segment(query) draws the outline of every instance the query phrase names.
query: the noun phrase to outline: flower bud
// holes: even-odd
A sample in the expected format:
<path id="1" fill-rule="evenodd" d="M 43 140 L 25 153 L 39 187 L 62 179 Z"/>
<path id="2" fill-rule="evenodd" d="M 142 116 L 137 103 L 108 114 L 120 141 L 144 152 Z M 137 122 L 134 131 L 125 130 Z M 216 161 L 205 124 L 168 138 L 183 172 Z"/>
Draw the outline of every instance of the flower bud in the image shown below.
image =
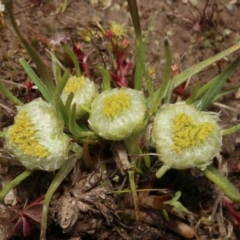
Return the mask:
<path id="1" fill-rule="evenodd" d="M 65 103 L 68 97 L 68 96 L 71 92 L 74 93 L 73 103 L 76 103 L 76 118 L 78 118 L 78 119 L 83 116 L 87 112 L 80 106 L 86 106 L 84 107 L 90 108 L 92 102 L 94 98 L 98 95 L 98 91 L 94 83 L 87 78 L 83 76 L 79 77 L 75 76 L 69 78 L 61 96 L 62 99 L 64 103 Z"/>
<path id="2" fill-rule="evenodd" d="M 18 108 L 18 113 L 15 118 L 15 123 L 11 126 L 5 129 L 5 142 L 6 148 L 10 150 L 26 168 L 31 170 L 36 169 L 40 169 L 48 171 L 52 171 L 58 169 L 68 158 L 68 154 L 70 146 L 69 143 L 69 137 L 63 133 L 63 128 L 64 126 L 62 120 L 57 117 L 57 115 L 51 105 L 41 99 L 35 99 L 35 100 Z"/>
<path id="3" fill-rule="evenodd" d="M 159 158 L 163 163 L 171 168 L 180 169 L 185 169 L 195 167 L 197 167 L 203 170 L 211 163 L 213 158 L 217 153 L 222 144 L 222 131 L 217 122 L 219 118 L 218 113 L 202 112 L 189 105 L 184 102 L 178 102 L 180 103 L 166 105 L 160 109 L 154 121 L 152 135 L 153 142 L 159 155 Z"/>
<path id="4" fill-rule="evenodd" d="M 127 88 L 123 88 L 119 89 L 115 89 L 109 90 L 103 92 L 93 101 L 89 121 L 89 123 L 94 132 L 103 138 L 110 140 L 120 140 L 124 139 L 133 134 L 138 133 L 145 127 L 146 123 L 146 116 L 147 108 L 146 101 L 142 93 L 139 91 Z"/>

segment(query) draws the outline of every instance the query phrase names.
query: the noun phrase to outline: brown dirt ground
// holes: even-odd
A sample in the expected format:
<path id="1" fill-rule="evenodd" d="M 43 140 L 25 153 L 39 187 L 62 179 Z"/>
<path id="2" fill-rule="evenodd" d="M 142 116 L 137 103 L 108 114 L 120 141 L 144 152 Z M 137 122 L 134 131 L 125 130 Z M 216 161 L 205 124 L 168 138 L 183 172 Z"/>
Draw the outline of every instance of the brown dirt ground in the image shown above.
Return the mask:
<path id="1" fill-rule="evenodd" d="M 200 18 L 190 1 L 171 0 L 159 1 L 147 0 L 149 1 L 139 1 L 139 6 L 142 29 L 146 30 L 153 16 L 157 12 L 156 18 L 151 31 L 147 48 L 147 63 L 153 71 L 153 76 L 158 87 L 160 83 L 164 61 L 163 36 L 167 35 L 170 41 L 173 58 L 173 62 L 179 65 L 182 70 L 231 46 L 240 41 L 240 24 L 239 20 L 240 6 L 234 1 L 222 0 L 218 1 L 209 1 L 205 21 L 200 24 L 200 29 L 197 24 Z M 73 39 L 75 43 L 80 43 L 85 53 L 91 53 L 91 59 L 97 59 L 97 53 L 93 43 L 84 41 L 81 34 L 82 30 L 94 29 L 97 21 L 105 28 L 109 27 L 112 21 L 124 24 L 126 29 L 126 38 L 133 42 L 133 29 L 126 2 L 118 0 L 114 1 L 90 1 L 85 0 L 79 1 L 69 0 L 68 7 L 63 13 L 57 11 L 63 1 L 57 0 L 52 1 L 16 0 L 14 4 L 14 11 L 19 27 L 41 56 L 51 71 L 51 63 L 46 49 L 49 49 L 49 41 L 57 34 L 63 34 Z M 211 183 L 200 174 L 192 170 L 182 172 L 171 170 L 160 182 L 154 183 L 153 187 L 166 188 L 172 191 L 180 190 L 182 194 L 181 202 L 192 212 L 187 216 L 182 216 L 183 221 L 189 224 L 197 233 L 196 239 L 240 239 L 240 232 L 234 224 L 229 212 L 217 202 L 219 194 Z M 148 224 L 134 222 L 134 220 L 120 219 L 117 211 L 122 208 L 121 197 L 116 197 L 114 203 L 112 198 L 106 194 L 109 203 L 108 207 L 99 199 L 95 199 L 102 207 L 98 207 L 98 218 L 93 209 L 87 209 L 88 215 L 84 214 L 84 209 L 71 231 L 67 228 L 64 235 L 61 228 L 53 221 L 60 223 L 55 217 L 58 208 L 53 206 L 47 239 L 186 239 L 183 237 L 170 231 L 160 220 L 152 221 Z M 0 17 L 0 76 L 15 95 L 27 103 L 29 95 L 24 84 L 28 79 L 18 61 L 20 57 L 30 60 L 13 30 L 7 15 L 3 13 Z M 221 153 L 216 162 L 222 160 L 220 169 L 224 173 L 228 172 L 235 185 L 239 185 L 239 172 L 240 134 L 235 134 L 225 138 Z M 37 173 L 18 187 L 16 197 L 18 207 L 22 207 L 27 199 L 31 202 L 45 192 L 48 183 L 53 175 L 45 173 Z M 221 100 L 210 109 L 222 114 L 222 123 L 225 127 L 235 125 L 239 120 L 240 100 L 240 91 Z M 235 53 L 210 67 L 193 77 L 193 80 L 208 81 L 221 72 L 239 53 Z M 34 230 L 30 238 L 11 237 L 12 225 L 8 222 L 14 214 L 9 206 L 5 212 L 4 217 L 0 216 L 0 223 L 6 239 L 38 239 L 39 233 L 37 224 L 33 224 Z M 0 130 L 12 123 L 16 112 L 14 106 L 0 94 Z M 5 157 L 0 157 L 0 165 L 2 182 L 8 178 L 12 178 L 23 170 L 17 165 L 6 163 Z M 79 195 L 83 193 L 79 189 L 69 185 L 67 190 L 61 190 L 63 194 L 57 197 L 62 200 L 56 202 L 55 206 L 64 205 L 64 201 L 70 201 L 74 197 L 81 201 Z M 227 87 L 240 85 L 238 76 L 240 72 L 238 68 L 228 81 Z M 93 193 L 88 192 L 89 196 L 105 194 L 104 190 L 96 188 Z M 205 0 L 199 0 L 197 7 L 200 11 L 204 8 Z M 100 220 L 99 214 L 104 208 L 107 212 Z M 213 2 L 217 2 L 217 11 L 212 11 Z M 206 221 L 208 216 L 214 216 L 213 222 Z M 38 92 L 32 89 L 32 96 L 38 96 Z M 82 186 L 83 182 L 79 180 L 77 185 Z M 134 53 L 132 49 L 130 53 L 131 58 Z M 94 63 L 89 63 L 93 69 Z M 228 171 L 223 169 L 227 165 Z M 6 225 L 10 226 L 6 231 Z M 114 167 L 110 163 L 110 168 Z"/>

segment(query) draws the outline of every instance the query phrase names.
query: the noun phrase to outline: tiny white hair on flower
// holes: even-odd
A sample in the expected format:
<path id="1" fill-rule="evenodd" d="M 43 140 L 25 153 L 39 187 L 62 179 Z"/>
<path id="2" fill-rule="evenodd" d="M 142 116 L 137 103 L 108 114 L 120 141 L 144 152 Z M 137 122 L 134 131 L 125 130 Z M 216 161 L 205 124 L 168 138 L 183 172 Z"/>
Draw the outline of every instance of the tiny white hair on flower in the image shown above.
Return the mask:
<path id="1" fill-rule="evenodd" d="M 220 116 L 216 113 L 199 111 L 194 106 L 186 104 L 185 102 L 177 102 L 179 103 L 164 105 L 158 112 L 154 120 L 152 132 L 152 139 L 155 146 L 156 150 L 159 155 L 159 160 L 161 161 L 170 168 L 181 169 L 185 169 L 195 167 L 197 167 L 203 171 L 212 161 L 218 152 L 222 144 L 222 130 L 217 122 Z"/>
<path id="2" fill-rule="evenodd" d="M 89 79 L 83 76 L 79 77 L 75 76 L 73 76 L 69 78 L 67 83 L 62 93 L 61 98 L 65 104 L 69 94 L 72 93 L 74 94 L 73 101 L 72 103 L 76 103 L 76 118 L 78 119 L 85 115 L 86 111 L 80 106 L 84 106 L 90 109 L 91 105 L 91 104 L 94 99 L 98 94 L 98 91 L 96 85 Z"/>
<path id="3" fill-rule="evenodd" d="M 39 98 L 34 100 L 31 102 L 18 107 L 18 112 L 15 118 L 14 124 L 4 130 L 5 134 L 5 144 L 7 149 L 10 150 L 27 169 L 32 170 L 37 169 L 49 171 L 53 171 L 61 167 L 61 166 L 68 158 L 70 147 L 69 137 L 63 133 L 63 121 L 58 116 L 50 104 Z"/>
<path id="4" fill-rule="evenodd" d="M 145 98 L 142 92 L 133 89 L 125 88 L 115 89 L 107 90 L 103 92 L 95 98 L 92 104 L 91 112 L 90 114 L 89 123 L 93 131 L 100 136 L 105 139 L 117 141 L 122 140 L 134 134 L 136 134 L 143 130 L 146 125 L 146 119 L 147 107 Z"/>

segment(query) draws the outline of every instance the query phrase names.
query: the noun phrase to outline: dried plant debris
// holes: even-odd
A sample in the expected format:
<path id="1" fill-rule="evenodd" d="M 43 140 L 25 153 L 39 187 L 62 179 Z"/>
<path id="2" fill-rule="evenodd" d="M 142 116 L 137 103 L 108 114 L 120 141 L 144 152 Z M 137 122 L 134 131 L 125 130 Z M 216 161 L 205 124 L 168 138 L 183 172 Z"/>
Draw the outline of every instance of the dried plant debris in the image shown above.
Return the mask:
<path id="1" fill-rule="evenodd" d="M 11 210 L 7 207 L 1 204 L 0 205 L 0 239 L 3 240 L 9 239 L 10 236 L 11 238 L 12 232 L 13 224 L 11 224 L 11 219 L 13 215 L 13 211 L 9 211 Z"/>
<path id="2" fill-rule="evenodd" d="M 69 233 L 73 236 L 79 236 L 83 237 L 95 234 L 99 229 L 103 227 L 110 228 L 110 225 L 114 222 L 119 221 L 119 217 L 117 214 L 117 206 L 114 202 L 113 196 L 110 192 L 108 186 L 105 186 L 104 183 L 103 174 L 99 173 L 88 174 L 83 175 L 81 179 L 72 187 L 65 188 L 64 193 L 60 197 L 56 195 L 53 201 L 52 200 L 51 214 L 53 218 L 59 225 L 64 233 Z"/>

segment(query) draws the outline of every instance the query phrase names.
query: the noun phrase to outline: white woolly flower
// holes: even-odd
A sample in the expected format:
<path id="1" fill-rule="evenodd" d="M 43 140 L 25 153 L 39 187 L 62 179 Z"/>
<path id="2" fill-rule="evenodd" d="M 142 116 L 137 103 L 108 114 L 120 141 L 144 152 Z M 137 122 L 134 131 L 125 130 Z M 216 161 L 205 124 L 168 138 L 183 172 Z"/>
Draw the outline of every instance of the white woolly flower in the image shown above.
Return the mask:
<path id="1" fill-rule="evenodd" d="M 18 159 L 27 169 L 40 169 L 48 171 L 52 171 L 58 169 L 68 158 L 69 146 L 69 137 L 63 133 L 63 123 L 61 119 L 59 119 L 50 104 L 40 99 L 35 99 L 35 100 L 18 108 L 18 113 L 15 118 L 15 123 L 11 126 L 5 129 L 5 142 L 6 146 Z"/>
<path id="2" fill-rule="evenodd" d="M 79 118 L 83 116 L 87 112 L 80 106 L 86 106 L 84 107 L 90 108 L 91 104 L 94 99 L 98 94 L 98 91 L 94 83 L 87 78 L 83 76 L 80 77 L 74 76 L 70 78 L 69 78 L 61 96 L 63 102 L 66 102 L 68 96 L 71 92 L 74 93 L 73 103 L 76 103 L 76 118 Z"/>
<path id="3" fill-rule="evenodd" d="M 217 122 L 218 120 L 218 114 L 206 112 L 202 112 L 189 105 L 184 102 L 178 102 L 180 103 L 166 105 L 160 109 L 154 121 L 152 135 L 153 142 L 159 155 L 159 159 L 166 165 L 171 168 L 180 169 L 185 169 L 195 167 L 197 167 L 203 170 L 210 164 L 213 158 L 217 153 L 222 144 L 222 132 L 220 127 Z"/>
<path id="4" fill-rule="evenodd" d="M 103 138 L 110 140 L 120 140 L 124 139 L 133 134 L 138 133 L 145 127 L 146 123 L 146 112 L 147 110 L 146 101 L 142 93 L 139 91 L 127 88 L 123 88 L 119 89 L 115 89 L 109 90 L 103 92 L 93 101 L 89 121 L 89 123 L 94 132 Z"/>

